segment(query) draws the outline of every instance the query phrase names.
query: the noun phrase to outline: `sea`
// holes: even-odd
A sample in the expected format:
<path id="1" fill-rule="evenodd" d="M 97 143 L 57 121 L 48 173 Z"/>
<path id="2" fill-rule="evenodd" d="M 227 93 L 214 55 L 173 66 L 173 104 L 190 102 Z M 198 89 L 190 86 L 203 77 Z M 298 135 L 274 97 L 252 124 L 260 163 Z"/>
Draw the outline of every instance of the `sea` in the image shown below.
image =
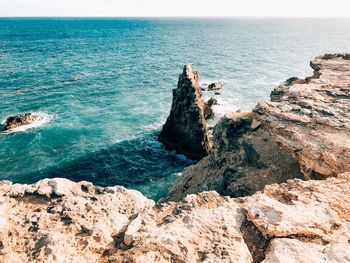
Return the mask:
<path id="1" fill-rule="evenodd" d="M 166 195 L 170 186 L 194 161 L 166 149 L 157 140 L 157 136 L 169 113 L 174 89 L 184 64 L 189 63 L 200 72 L 202 83 L 220 82 L 224 84 L 222 92 L 218 95 L 217 118 L 230 111 L 254 108 L 257 102 L 268 99 L 273 88 L 292 76 L 305 77 L 313 73 L 308 62 L 315 57 L 325 53 L 350 52 L 350 19 L 337 18 L 0 18 L 0 123 L 12 115 L 30 112 L 40 115 L 38 121 L 29 126 L 5 133 L 0 133 L 0 180 L 9 180 L 16 183 L 32 183 L 44 178 L 63 177 L 75 181 L 85 180 L 101 186 L 120 185 L 141 191 L 145 196 L 157 200 Z M 214 95 L 204 92 L 206 99 Z"/>

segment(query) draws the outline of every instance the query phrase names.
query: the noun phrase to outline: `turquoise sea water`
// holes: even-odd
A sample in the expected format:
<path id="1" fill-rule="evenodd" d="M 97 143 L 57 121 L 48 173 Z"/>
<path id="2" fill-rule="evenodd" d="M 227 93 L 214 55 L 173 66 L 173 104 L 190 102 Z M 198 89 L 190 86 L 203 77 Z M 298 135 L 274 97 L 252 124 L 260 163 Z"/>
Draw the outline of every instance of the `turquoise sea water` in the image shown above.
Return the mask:
<path id="1" fill-rule="evenodd" d="M 305 76 L 312 73 L 307 63 L 315 56 L 326 53 L 350 51 L 350 19 L 232 19 L 192 19 L 188 18 L 174 19 L 21 19 L 0 19 L 0 121 L 10 115 L 27 112 L 40 112 L 52 120 L 35 129 L 0 135 L 0 178 L 16 182 L 29 183 L 47 177 L 66 177 L 76 181 L 87 180 L 99 185 L 122 185 L 142 191 L 146 196 L 156 199 L 165 195 L 169 186 L 180 172 L 193 161 L 167 151 L 155 139 L 169 112 L 171 101 L 171 89 L 175 87 L 184 63 L 192 63 L 194 68 L 200 70 L 203 81 L 223 81 L 225 85 L 221 98 L 221 112 L 243 108 L 253 108 L 257 101 L 268 99 L 272 88 L 291 76 Z"/>

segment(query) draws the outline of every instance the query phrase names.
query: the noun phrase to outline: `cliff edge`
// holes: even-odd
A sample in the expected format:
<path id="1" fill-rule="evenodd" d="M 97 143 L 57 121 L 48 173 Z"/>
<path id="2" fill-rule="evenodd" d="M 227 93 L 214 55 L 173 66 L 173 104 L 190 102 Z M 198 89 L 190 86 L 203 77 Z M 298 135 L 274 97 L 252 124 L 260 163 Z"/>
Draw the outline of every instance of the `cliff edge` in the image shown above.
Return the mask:
<path id="1" fill-rule="evenodd" d="M 94 186 L 88 182 L 74 183 L 66 179 L 46 179 L 32 185 L 13 184 L 5 181 L 0 183 L 0 262 L 133 262 L 137 263 L 170 262 L 262 262 L 266 263 L 281 262 L 309 263 L 350 262 L 350 173 L 322 181 L 311 181 L 291 180 L 284 184 L 267 186 L 264 191 L 249 197 L 235 199 L 221 196 L 215 192 L 204 192 L 197 195 L 190 195 L 181 201 L 156 204 L 142 196 L 139 192 L 117 186 L 104 188 Z"/>
<path id="2" fill-rule="evenodd" d="M 314 75 L 305 79 L 292 78 L 284 85 L 276 87 L 271 94 L 271 102 L 260 102 L 253 111 L 243 111 L 228 113 L 214 128 L 213 148 L 211 154 L 195 165 L 188 168 L 184 174 L 175 184 L 171 190 L 168 200 L 180 200 L 188 194 L 197 193 L 202 191 L 215 190 L 221 194 L 233 197 L 249 195 L 263 189 L 266 184 L 281 183 L 293 178 L 306 179 L 323 179 L 350 171 L 350 56 L 346 54 L 334 54 L 318 57 L 309 64 L 314 70 Z"/>

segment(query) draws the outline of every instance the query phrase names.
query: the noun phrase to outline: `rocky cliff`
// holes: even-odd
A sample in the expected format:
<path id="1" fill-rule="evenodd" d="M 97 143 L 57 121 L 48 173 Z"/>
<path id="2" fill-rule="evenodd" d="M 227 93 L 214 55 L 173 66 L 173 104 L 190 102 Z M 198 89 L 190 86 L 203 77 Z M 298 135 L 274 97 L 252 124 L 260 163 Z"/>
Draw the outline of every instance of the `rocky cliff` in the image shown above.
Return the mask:
<path id="1" fill-rule="evenodd" d="M 200 262 L 256 262 L 272 263 L 276 262 L 303 263 L 350 262 L 350 136 L 349 132 L 350 72 L 350 55 L 336 54 L 316 58 L 311 64 L 315 71 L 314 75 L 303 80 L 296 78 L 288 80 L 284 86 L 277 87 L 271 94 L 271 102 L 259 103 L 253 111 L 241 111 L 227 114 L 214 128 L 213 148 L 208 156 L 195 165 L 189 168 L 172 189 L 169 199 L 176 200 L 159 203 L 146 199 L 141 193 L 118 186 L 112 187 L 98 187 L 86 182 L 75 183 L 65 179 L 46 179 L 31 185 L 13 184 L 7 181 L 0 182 L 0 262 Z M 186 66 L 184 82 L 192 83 L 196 75 Z"/>
<path id="2" fill-rule="evenodd" d="M 350 170 L 350 62 L 349 55 L 342 54 L 320 56 L 311 62 L 311 66 L 314 70 L 314 75 L 303 80 L 295 78 L 288 80 L 285 86 L 276 87 L 271 94 L 271 102 L 260 102 L 252 112 L 242 112 L 229 113 L 214 128 L 214 139 L 212 153 L 197 164 L 189 168 L 171 190 L 169 200 L 180 200 L 188 194 L 211 190 L 216 190 L 221 194 L 228 195 L 232 197 L 249 195 L 263 189 L 266 184 L 280 183 L 292 178 L 313 179 L 324 179 Z"/>
<path id="3" fill-rule="evenodd" d="M 235 199 L 221 196 L 215 192 L 204 192 L 197 195 L 190 195 L 181 201 L 157 204 L 147 199 L 137 192 L 120 187 L 96 187 L 87 182 L 75 183 L 65 179 L 46 179 L 32 185 L 21 185 L 3 181 L 0 186 L 0 262 L 137 262 L 141 263 L 154 262 L 272 262 L 318 263 L 325 262 L 350 262 L 350 173 L 322 181 L 312 181 L 291 180 L 284 184 L 267 186 L 264 191 L 249 197 Z"/>
<path id="4" fill-rule="evenodd" d="M 205 117 L 208 117 L 212 114 L 211 109 L 209 104 L 205 104 L 199 82 L 199 75 L 198 71 L 193 71 L 190 65 L 185 65 L 182 73 L 179 77 L 177 88 L 173 90 L 173 100 L 170 114 L 159 135 L 158 138 L 167 148 L 172 149 L 191 158 L 199 160 L 206 156 L 211 148 L 211 144 L 208 136 L 208 132 Z"/>

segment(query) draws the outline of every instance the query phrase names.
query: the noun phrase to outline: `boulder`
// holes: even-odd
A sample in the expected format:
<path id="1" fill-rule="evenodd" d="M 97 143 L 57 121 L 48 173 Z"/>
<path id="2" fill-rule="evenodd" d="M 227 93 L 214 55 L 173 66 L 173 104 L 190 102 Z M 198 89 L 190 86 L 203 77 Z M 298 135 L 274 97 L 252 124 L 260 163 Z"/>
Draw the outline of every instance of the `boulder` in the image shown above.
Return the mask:
<path id="1" fill-rule="evenodd" d="M 204 112 L 206 106 L 204 102 L 201 89 L 199 83 L 199 71 L 193 71 L 190 65 L 185 65 L 182 73 L 179 77 L 177 88 L 173 90 L 173 99 L 170 114 L 157 139 L 164 144 L 168 149 L 172 149 L 193 159 L 199 160 L 208 154 L 211 147 L 210 140 L 207 133 L 208 129 L 206 124 Z"/>
<path id="2" fill-rule="evenodd" d="M 204 114 L 205 119 L 209 119 L 213 117 L 214 115 L 214 111 L 212 107 L 213 105 L 217 105 L 217 99 L 213 97 L 211 98 L 205 103 Z"/>
<path id="3" fill-rule="evenodd" d="M 210 91 L 214 91 L 219 90 L 223 88 L 223 84 L 219 82 L 213 82 L 215 83 L 210 83 L 208 86 L 208 90 Z"/>
<path id="4" fill-rule="evenodd" d="M 26 114 L 12 116 L 8 117 L 5 122 L 4 130 L 9 130 L 22 126 L 31 124 L 35 121 L 37 120 L 38 116 L 34 115 L 31 113 L 24 113 Z"/>

